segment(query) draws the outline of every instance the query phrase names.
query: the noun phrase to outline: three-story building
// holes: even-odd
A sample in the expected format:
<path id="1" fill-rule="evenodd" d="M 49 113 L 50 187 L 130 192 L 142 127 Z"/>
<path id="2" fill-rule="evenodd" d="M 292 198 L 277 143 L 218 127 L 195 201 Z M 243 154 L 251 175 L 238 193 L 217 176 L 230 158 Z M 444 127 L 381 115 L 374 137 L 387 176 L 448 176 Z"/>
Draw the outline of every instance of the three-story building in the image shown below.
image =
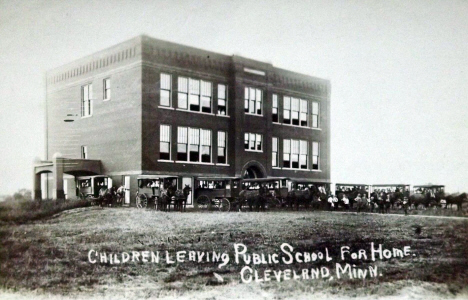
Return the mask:
<path id="1" fill-rule="evenodd" d="M 111 178 L 114 185 L 124 184 L 129 188 L 128 195 L 134 195 L 137 189 L 137 177 L 143 175 L 178 175 L 181 182 L 193 185 L 193 178 L 200 176 L 234 176 L 254 178 L 269 177 L 286 177 L 326 182 L 330 181 L 330 81 L 277 68 L 270 64 L 236 56 L 229 56 L 159 40 L 143 35 L 53 70 L 47 73 L 46 159 L 35 166 L 35 197 L 46 196 L 56 198 L 75 196 L 75 178 L 82 175 L 105 174 Z M 51 173 L 49 193 L 42 191 L 47 185 L 40 182 L 44 173 Z M 129 196 L 126 204 L 134 204 L 134 196 Z"/>

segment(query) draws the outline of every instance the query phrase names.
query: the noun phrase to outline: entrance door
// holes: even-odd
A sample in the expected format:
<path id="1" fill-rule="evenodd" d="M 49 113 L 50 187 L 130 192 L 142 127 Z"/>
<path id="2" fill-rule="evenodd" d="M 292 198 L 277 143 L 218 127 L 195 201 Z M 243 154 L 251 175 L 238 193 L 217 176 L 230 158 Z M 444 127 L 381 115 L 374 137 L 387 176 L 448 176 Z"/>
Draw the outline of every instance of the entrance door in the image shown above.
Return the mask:
<path id="1" fill-rule="evenodd" d="M 182 177 L 182 184 L 181 189 L 185 188 L 185 185 L 189 185 L 191 187 L 191 191 L 187 198 L 187 205 L 193 205 L 192 198 L 193 200 L 192 194 L 193 196 L 193 189 L 192 178 L 188 177 Z"/>
<path id="2" fill-rule="evenodd" d="M 124 182 L 125 194 L 124 205 L 129 206 L 130 204 L 130 176 L 124 176 Z"/>

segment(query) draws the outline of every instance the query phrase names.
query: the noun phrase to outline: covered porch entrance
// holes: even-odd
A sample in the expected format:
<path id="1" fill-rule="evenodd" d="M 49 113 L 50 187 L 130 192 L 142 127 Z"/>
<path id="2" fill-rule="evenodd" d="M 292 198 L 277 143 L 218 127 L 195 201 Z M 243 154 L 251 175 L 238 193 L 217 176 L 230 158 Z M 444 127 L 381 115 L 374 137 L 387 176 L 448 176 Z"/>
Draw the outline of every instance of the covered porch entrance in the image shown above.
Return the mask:
<path id="1" fill-rule="evenodd" d="M 64 185 L 64 174 L 72 175 L 75 179 L 79 176 L 94 175 L 101 174 L 101 160 L 74 159 L 58 157 L 50 161 L 42 161 L 34 165 L 34 176 L 33 180 L 34 190 L 34 199 L 42 199 L 42 193 L 43 195 L 42 187 L 44 186 L 48 189 L 49 185 L 51 190 L 46 195 L 53 199 L 65 199 L 67 193 L 64 191 L 69 190 L 73 187 L 68 186 L 67 181 Z M 44 178 L 46 180 L 46 184 L 41 183 Z M 45 176 L 41 176 L 44 174 L 48 174 Z M 48 183 L 50 179 L 51 184 Z"/>

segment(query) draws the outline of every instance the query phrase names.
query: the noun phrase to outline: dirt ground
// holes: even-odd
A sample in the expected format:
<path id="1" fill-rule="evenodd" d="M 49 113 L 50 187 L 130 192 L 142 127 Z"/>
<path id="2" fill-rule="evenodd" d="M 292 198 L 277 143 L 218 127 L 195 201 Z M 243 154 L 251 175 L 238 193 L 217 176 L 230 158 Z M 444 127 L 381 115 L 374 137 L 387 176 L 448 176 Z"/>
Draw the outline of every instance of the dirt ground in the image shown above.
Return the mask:
<path id="1" fill-rule="evenodd" d="M 133 209 L 113 209 L 83 208 L 63 212 L 49 219 L 21 225 L 0 225 L 0 237 L 2 244 L 0 251 L 0 299 L 148 299 L 153 298 L 172 299 L 306 299 L 312 298 L 343 299 L 468 299 L 468 219 L 456 218 L 431 218 L 414 216 L 319 212 L 207 213 L 170 213 Z M 174 260 L 178 251 L 190 251 L 226 253 L 231 260 L 220 269 L 219 262 L 205 261 L 198 262 L 188 261 L 169 263 L 161 261 L 157 263 L 131 262 L 123 264 L 91 263 L 88 254 L 91 249 L 100 253 L 117 254 L 147 251 L 160 252 L 162 258 L 167 250 Z M 327 267 L 334 276 L 336 263 L 348 264 L 353 268 L 367 270 L 371 267 L 378 267 L 379 275 L 375 277 L 351 278 L 344 273 L 340 279 L 327 277 L 311 279 L 298 278 L 289 280 L 243 283 L 240 274 L 243 267 L 248 266 L 262 275 L 270 270 L 277 271 L 309 269 Z M 279 248 L 285 242 L 295 249 L 290 253 L 315 253 L 328 251 L 331 261 L 303 262 L 294 258 L 291 264 L 273 262 L 256 265 L 234 262 L 234 244 L 243 243 L 248 249 L 248 254 L 279 254 L 280 260 L 288 257 Z M 387 249 L 410 247 L 412 255 L 372 260 L 370 256 L 370 242 Z M 347 256 L 341 261 L 341 249 L 347 245 L 352 253 L 365 248 L 368 257 L 354 260 Z"/>

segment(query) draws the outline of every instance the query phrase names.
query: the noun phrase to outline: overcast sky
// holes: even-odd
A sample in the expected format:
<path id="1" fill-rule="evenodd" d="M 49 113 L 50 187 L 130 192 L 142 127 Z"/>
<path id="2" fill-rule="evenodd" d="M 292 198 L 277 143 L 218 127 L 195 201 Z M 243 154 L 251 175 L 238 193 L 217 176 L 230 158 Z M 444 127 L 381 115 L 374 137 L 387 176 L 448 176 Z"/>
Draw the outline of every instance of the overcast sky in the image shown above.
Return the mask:
<path id="1" fill-rule="evenodd" d="M 0 0 L 0 152 L 0 194 L 12 193 L 21 188 L 32 188 L 33 160 L 37 157 L 44 159 L 45 71 L 144 33 L 153 37 L 230 55 L 234 54 L 271 63 L 278 67 L 331 80 L 331 148 L 332 182 L 375 183 L 446 184 L 448 192 L 468 191 L 468 1 L 411 1 L 193 1 L 36 1 Z"/>

